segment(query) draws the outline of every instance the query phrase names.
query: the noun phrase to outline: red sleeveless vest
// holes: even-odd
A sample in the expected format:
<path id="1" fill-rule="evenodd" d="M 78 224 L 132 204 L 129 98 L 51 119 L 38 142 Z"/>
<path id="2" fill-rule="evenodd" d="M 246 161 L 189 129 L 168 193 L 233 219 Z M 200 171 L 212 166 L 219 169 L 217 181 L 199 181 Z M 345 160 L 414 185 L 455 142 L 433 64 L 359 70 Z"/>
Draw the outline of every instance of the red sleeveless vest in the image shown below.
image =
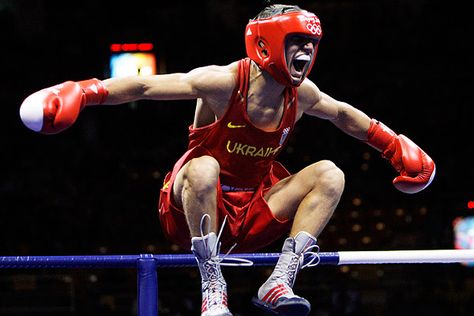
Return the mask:
<path id="1" fill-rule="evenodd" d="M 202 145 L 219 162 L 221 171 L 220 178 L 221 184 L 241 188 L 255 188 L 269 172 L 276 157 L 282 150 L 294 128 L 297 106 L 297 88 L 286 88 L 284 92 L 284 112 L 278 128 L 273 131 L 263 131 L 252 124 L 247 113 L 247 100 L 251 62 L 248 57 L 239 61 L 237 83 L 230 100 L 227 111 L 220 119 L 209 125 L 197 128 L 189 127 L 189 141 L 188 150 Z"/>

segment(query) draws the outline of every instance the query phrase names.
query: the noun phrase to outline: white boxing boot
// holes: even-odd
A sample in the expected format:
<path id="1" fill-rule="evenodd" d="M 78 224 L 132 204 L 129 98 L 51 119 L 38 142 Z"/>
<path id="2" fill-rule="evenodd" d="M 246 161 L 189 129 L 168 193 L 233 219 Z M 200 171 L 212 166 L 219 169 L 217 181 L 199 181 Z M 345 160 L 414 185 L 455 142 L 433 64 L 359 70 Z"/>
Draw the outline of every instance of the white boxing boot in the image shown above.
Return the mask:
<path id="1" fill-rule="evenodd" d="M 226 282 L 221 272 L 221 259 L 218 258 L 219 252 L 218 239 L 215 233 L 212 232 L 202 237 L 192 237 L 192 247 L 191 249 L 195 256 L 197 261 L 201 276 L 202 292 L 202 297 L 201 316 L 232 316 L 227 305 L 227 287 Z"/>
<path id="2" fill-rule="evenodd" d="M 317 265 L 320 259 L 317 253 L 318 247 L 316 244 L 316 238 L 306 232 L 301 231 L 294 238 L 290 237 L 285 240 L 281 254 L 273 272 L 264 284 L 259 288 L 257 297 L 254 297 L 252 301 L 257 306 L 276 315 L 293 316 L 307 316 L 311 310 L 311 305 L 307 300 L 294 294 L 293 289 L 297 273 L 303 268 Z M 312 257 L 308 263 L 304 264 L 305 254 Z"/>

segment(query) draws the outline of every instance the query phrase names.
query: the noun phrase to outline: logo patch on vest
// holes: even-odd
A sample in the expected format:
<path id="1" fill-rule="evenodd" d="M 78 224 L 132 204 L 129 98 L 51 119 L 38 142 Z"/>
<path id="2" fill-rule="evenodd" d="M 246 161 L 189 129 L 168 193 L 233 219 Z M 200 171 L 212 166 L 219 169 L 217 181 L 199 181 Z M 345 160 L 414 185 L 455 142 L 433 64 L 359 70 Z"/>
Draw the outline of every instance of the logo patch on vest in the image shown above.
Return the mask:
<path id="1" fill-rule="evenodd" d="M 236 124 L 231 123 L 233 122 L 228 122 L 227 127 L 230 128 L 244 128 L 247 126 L 243 124 L 240 125 Z"/>
<path id="2" fill-rule="evenodd" d="M 280 139 L 279 143 L 280 147 L 285 141 L 290 131 L 290 127 L 288 127 L 283 130 L 282 135 Z"/>

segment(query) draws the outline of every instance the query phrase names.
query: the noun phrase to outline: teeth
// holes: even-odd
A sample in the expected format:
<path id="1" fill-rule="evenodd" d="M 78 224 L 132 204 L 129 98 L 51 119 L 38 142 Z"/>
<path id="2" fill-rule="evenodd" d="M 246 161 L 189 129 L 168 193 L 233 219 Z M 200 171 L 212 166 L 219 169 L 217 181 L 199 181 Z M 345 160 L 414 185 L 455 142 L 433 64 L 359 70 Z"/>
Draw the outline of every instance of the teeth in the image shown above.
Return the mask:
<path id="1" fill-rule="evenodd" d="M 297 57 L 296 56 L 295 60 L 302 61 L 310 61 L 310 56 L 308 55 L 301 55 Z"/>

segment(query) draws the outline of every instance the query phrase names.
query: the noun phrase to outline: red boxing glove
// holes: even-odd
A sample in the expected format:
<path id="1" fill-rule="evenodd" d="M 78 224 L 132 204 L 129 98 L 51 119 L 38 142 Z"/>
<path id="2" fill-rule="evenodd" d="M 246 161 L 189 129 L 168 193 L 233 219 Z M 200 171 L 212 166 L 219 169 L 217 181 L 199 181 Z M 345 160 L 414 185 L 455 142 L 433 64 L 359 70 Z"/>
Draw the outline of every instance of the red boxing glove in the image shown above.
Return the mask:
<path id="1" fill-rule="evenodd" d="M 108 95 L 108 91 L 100 80 L 94 79 L 76 82 L 68 81 L 49 88 L 43 89 L 31 95 L 24 100 L 20 107 L 20 116 L 24 124 L 31 130 L 45 134 L 55 134 L 60 132 L 71 126 L 76 120 L 80 112 L 85 106 L 102 104 Z"/>
<path id="2" fill-rule="evenodd" d="M 426 188 L 432 181 L 435 175 L 435 165 L 432 159 L 421 149 L 417 145 L 404 135 L 398 135 L 382 123 L 372 119 L 368 132 L 368 138 L 367 143 L 382 153 L 382 157 L 386 158 L 400 174 L 393 181 L 394 185 L 399 191 L 410 194 L 419 192 Z"/>

